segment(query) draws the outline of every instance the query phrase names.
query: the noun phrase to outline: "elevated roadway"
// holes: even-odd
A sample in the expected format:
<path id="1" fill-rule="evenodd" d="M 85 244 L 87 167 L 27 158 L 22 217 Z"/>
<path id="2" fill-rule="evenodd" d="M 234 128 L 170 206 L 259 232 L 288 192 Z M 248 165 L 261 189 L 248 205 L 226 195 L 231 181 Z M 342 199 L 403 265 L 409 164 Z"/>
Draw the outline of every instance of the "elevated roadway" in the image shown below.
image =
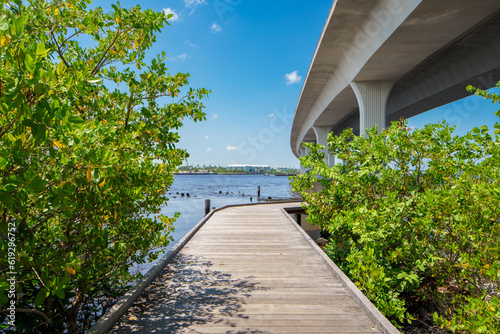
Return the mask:
<path id="1" fill-rule="evenodd" d="M 335 0 L 332 6 L 314 55 L 298 101 L 291 132 L 291 149 L 298 158 L 307 153 L 302 144 L 306 142 L 315 142 L 326 146 L 326 137 L 330 132 L 339 133 L 348 127 L 352 127 L 356 134 L 364 134 L 366 129 L 375 126 L 380 130 L 401 117 L 407 118 L 470 95 L 465 88 L 470 84 L 486 89 L 493 87 L 500 79 L 500 0 Z M 329 163 L 333 165 L 333 157 L 329 157 Z"/>

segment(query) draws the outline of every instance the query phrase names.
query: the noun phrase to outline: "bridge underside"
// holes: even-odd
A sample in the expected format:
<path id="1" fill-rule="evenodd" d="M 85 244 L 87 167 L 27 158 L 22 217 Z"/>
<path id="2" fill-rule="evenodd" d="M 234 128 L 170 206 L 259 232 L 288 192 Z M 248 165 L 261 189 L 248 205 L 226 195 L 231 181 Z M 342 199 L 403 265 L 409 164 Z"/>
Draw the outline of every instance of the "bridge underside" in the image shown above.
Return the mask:
<path id="1" fill-rule="evenodd" d="M 407 118 L 471 95 L 464 89 L 470 84 L 485 89 L 493 87 L 500 79 L 500 3 L 496 1 L 484 1 L 479 5 L 464 1 L 413 1 L 413 7 L 404 8 L 392 18 L 396 27 L 391 27 L 390 15 L 386 15 L 386 38 L 383 31 L 370 37 L 372 44 L 379 40 L 377 46 L 369 45 L 364 49 L 354 48 L 356 37 L 351 38 L 351 47 L 334 35 L 340 31 L 334 22 L 341 20 L 340 15 L 345 15 L 349 6 L 358 6 L 361 1 L 354 3 L 340 0 L 334 4 L 333 11 L 323 33 L 301 94 L 292 128 L 291 143 L 295 156 L 303 155 L 302 142 L 325 142 L 324 138 L 318 138 L 318 128 L 338 133 L 351 126 L 357 135 L 364 132 L 359 128 L 368 128 L 376 124 L 381 128 L 402 117 Z M 391 13 L 379 6 L 392 2 L 381 0 L 367 10 L 373 18 L 364 20 L 370 24 L 377 13 Z M 378 108 L 370 105 L 379 103 L 384 120 L 370 119 L 370 109 Z M 381 89 L 380 83 L 385 83 L 389 89 Z M 359 28 L 357 36 L 368 30 Z M 343 47 L 344 53 L 339 52 Z M 359 88 L 367 86 L 365 90 Z"/>

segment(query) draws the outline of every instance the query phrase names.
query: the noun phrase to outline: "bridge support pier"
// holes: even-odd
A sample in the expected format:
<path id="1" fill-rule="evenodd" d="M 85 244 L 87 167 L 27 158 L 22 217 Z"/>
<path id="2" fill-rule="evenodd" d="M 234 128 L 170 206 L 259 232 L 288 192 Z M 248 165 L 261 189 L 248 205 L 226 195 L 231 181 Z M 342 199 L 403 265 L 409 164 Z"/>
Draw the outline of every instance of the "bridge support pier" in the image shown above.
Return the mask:
<path id="1" fill-rule="evenodd" d="M 306 148 L 303 147 L 299 148 L 298 153 L 299 151 L 299 157 L 303 157 L 307 154 L 305 154 L 305 149 Z M 303 174 L 306 172 L 305 168 L 301 163 L 300 165 L 300 173 Z"/>
<path id="2" fill-rule="evenodd" d="M 335 163 L 335 157 L 331 154 L 329 153 L 327 139 L 328 136 L 331 131 L 331 127 L 329 126 L 320 126 L 318 127 L 314 126 L 313 129 L 315 133 L 317 141 L 317 144 L 321 145 L 325 147 L 325 151 L 324 149 L 323 152 L 325 155 L 325 163 L 330 167 L 332 167 Z"/>
<path id="3" fill-rule="evenodd" d="M 366 136 L 366 129 L 369 129 L 376 125 L 379 133 L 386 128 L 386 105 L 389 94 L 394 84 L 394 81 L 354 81 L 350 84 L 357 98 L 360 112 L 360 136 Z"/>
<path id="4" fill-rule="evenodd" d="M 304 157 L 308 155 L 310 153 L 310 149 L 307 147 L 302 146 L 299 150 L 300 157 Z M 300 166 L 300 170 L 301 174 L 302 174 L 306 173 L 306 169 L 301 163 Z M 306 143 L 305 141 L 304 143 Z"/>

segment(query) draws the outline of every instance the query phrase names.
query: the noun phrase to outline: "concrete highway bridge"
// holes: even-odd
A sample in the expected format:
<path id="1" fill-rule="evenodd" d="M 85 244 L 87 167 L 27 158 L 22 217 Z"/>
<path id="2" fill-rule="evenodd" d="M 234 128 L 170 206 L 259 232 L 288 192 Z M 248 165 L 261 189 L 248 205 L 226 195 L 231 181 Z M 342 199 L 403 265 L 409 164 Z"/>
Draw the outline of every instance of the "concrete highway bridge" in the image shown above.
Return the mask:
<path id="1" fill-rule="evenodd" d="M 466 90 L 466 86 L 471 84 L 484 89 L 492 88 L 500 79 L 500 0 L 334 0 L 304 83 L 295 113 L 291 134 L 291 148 L 296 157 L 307 155 L 303 142 L 315 142 L 325 146 L 329 132 L 340 133 L 349 126 L 356 134 L 364 134 L 366 129 L 375 126 L 380 130 L 401 117 L 408 118 L 470 95 Z M 328 156 L 328 164 L 333 165 L 334 157 Z"/>

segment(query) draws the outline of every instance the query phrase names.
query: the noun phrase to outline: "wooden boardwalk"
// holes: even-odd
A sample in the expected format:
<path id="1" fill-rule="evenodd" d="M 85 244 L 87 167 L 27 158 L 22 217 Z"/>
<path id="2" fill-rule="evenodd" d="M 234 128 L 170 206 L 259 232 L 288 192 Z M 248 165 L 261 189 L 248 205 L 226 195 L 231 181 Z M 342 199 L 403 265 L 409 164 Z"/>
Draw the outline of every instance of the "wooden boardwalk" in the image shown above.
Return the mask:
<path id="1" fill-rule="evenodd" d="M 282 209 L 291 203 L 232 207 L 216 212 L 201 228 L 113 327 L 110 333 L 316 333 L 394 333 L 398 331 L 381 328 L 380 322 L 366 311 L 333 273 L 315 246 Z"/>

